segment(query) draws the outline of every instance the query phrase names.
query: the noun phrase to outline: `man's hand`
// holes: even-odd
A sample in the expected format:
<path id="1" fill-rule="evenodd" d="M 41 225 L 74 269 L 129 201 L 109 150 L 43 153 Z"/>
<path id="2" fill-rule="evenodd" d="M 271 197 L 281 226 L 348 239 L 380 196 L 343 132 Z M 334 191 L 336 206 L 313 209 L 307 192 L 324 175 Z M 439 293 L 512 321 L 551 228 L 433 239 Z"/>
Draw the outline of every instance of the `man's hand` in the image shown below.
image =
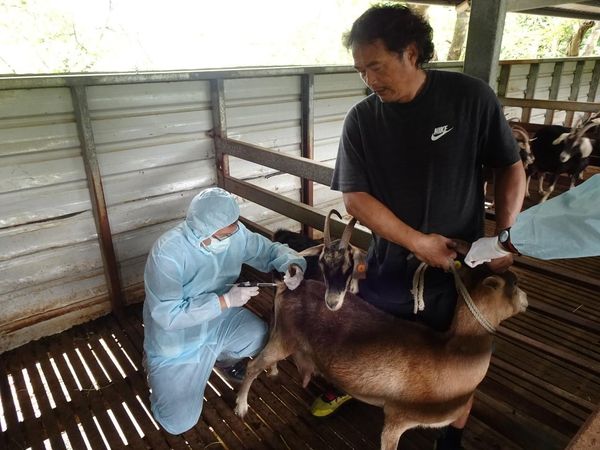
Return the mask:
<path id="1" fill-rule="evenodd" d="M 438 234 L 420 234 L 418 238 L 413 244 L 411 249 L 414 255 L 421 261 L 432 267 L 441 268 L 447 270 L 449 269 L 450 260 L 453 260 L 458 256 L 455 250 L 456 244 L 450 239 Z"/>
<path id="2" fill-rule="evenodd" d="M 498 236 L 492 237 L 482 237 L 472 244 L 471 248 L 465 258 L 465 262 L 468 266 L 473 267 L 493 260 L 511 255 L 511 253 L 503 248 L 498 241 Z M 508 257 L 507 260 L 496 262 L 491 266 L 492 270 L 497 271 L 502 271 L 502 267 L 506 265 L 505 270 L 512 262 L 512 258 L 510 258 L 510 264 Z"/>
<path id="3" fill-rule="evenodd" d="M 255 286 L 256 287 L 248 287 L 234 286 L 229 292 L 223 294 L 223 298 L 228 308 L 233 307 L 240 307 L 244 305 L 248 302 L 250 298 L 258 294 L 259 292 L 259 288 Z"/>
<path id="4" fill-rule="evenodd" d="M 295 290 L 299 285 L 303 279 L 304 275 L 303 271 L 298 265 L 292 264 L 287 270 L 284 275 L 283 281 L 289 290 Z M 295 273 L 292 275 L 291 273 Z"/>

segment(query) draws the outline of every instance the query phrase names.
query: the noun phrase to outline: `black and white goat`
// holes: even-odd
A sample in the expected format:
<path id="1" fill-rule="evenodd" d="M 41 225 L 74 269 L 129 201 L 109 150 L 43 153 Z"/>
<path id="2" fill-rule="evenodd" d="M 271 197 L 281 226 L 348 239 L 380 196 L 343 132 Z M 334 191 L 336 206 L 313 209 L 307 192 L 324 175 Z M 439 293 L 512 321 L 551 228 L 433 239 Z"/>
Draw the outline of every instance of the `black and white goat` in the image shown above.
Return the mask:
<path id="1" fill-rule="evenodd" d="M 243 418 L 249 407 L 247 399 L 251 384 L 263 370 L 270 367 L 273 375 L 277 370 L 277 362 L 292 355 L 306 387 L 313 373 L 320 373 L 350 395 L 367 403 L 383 407 L 385 418 L 381 439 L 381 450 L 395 450 L 404 431 L 418 426 L 439 427 L 449 424 L 467 412 L 472 394 L 487 372 L 491 356 L 493 330 L 503 320 L 525 309 L 527 305 L 526 295 L 517 287 L 515 275 L 508 271 L 501 275 L 492 274 L 487 268 L 481 266 L 473 270 L 464 267 L 456 276 L 460 282 L 463 301 L 458 301 L 451 329 L 443 333 L 434 331 L 421 324 L 395 318 L 374 307 L 348 291 L 354 274 L 363 270 L 355 266 L 361 264 L 348 242 L 355 221 L 351 220 L 339 241 L 330 241 L 326 224 L 325 242 L 318 246 L 319 260 L 326 283 L 305 279 L 295 291 L 287 290 L 283 283 L 279 283 L 274 302 L 274 317 L 268 343 L 258 356 L 248 364 L 246 375 L 238 393 L 236 413 Z"/>
<path id="2" fill-rule="evenodd" d="M 533 138 L 531 147 L 535 160 L 530 166 L 527 175 L 526 194 L 529 198 L 529 183 L 532 175 L 538 175 L 538 191 L 542 196 L 540 202 L 547 200 L 553 191 L 561 174 L 567 174 L 570 179 L 570 188 L 575 185 L 576 180 L 581 179 L 583 172 L 589 164 L 589 157 L 593 150 L 594 142 L 586 135 L 591 129 L 600 125 L 600 119 L 597 114 L 592 116 L 587 120 L 570 130 L 566 127 L 555 125 L 546 126 L 539 129 Z M 551 174 L 550 184 L 546 192 L 543 188 L 545 174 Z"/>
<path id="3" fill-rule="evenodd" d="M 519 146 L 520 152 L 520 157 L 523 164 L 524 169 L 525 169 L 534 162 L 535 158 L 532 152 L 530 144 L 531 140 L 527 131 L 522 127 L 514 123 L 510 123 L 511 128 L 513 136 L 517 142 Z"/>

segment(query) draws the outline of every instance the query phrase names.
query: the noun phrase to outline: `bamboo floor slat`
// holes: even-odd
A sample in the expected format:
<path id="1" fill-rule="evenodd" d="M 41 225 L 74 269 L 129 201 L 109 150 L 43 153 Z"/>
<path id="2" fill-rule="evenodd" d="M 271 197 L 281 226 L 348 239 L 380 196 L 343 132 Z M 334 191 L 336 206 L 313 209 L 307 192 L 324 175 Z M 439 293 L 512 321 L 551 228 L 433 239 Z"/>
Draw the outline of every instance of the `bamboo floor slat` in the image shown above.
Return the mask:
<path id="1" fill-rule="evenodd" d="M 120 324 L 113 315 L 104 317 L 56 335 L 27 344 L 0 356 L 0 449 L 193 449 L 377 449 L 383 420 L 381 409 L 356 401 L 349 402 L 328 418 L 320 419 L 310 416 L 309 405 L 325 386 L 324 380 L 316 378 L 305 389 L 292 362 L 284 361 L 279 364 L 279 376 L 272 378 L 263 373 L 254 383 L 249 396 L 249 412 L 244 422 L 234 415 L 235 389 L 214 373 L 205 392 L 205 402 L 201 419 L 190 431 L 178 436 L 169 435 L 157 425 L 150 412 L 149 393 L 141 363 L 143 336 L 140 304 L 128 308 Z M 600 292 L 578 285 L 577 280 L 563 281 L 525 267 L 515 267 L 521 284 L 528 294 L 531 304 L 528 311 L 507 321 L 500 329 L 488 374 L 480 386 L 463 441 L 466 450 L 497 449 L 564 449 L 600 402 Z M 431 449 L 437 430 L 411 430 L 404 435 L 399 448 L 406 450 Z M 271 317 L 273 291 L 265 289 L 248 306 L 267 321 Z M 248 270 L 249 278 L 257 274 Z"/>

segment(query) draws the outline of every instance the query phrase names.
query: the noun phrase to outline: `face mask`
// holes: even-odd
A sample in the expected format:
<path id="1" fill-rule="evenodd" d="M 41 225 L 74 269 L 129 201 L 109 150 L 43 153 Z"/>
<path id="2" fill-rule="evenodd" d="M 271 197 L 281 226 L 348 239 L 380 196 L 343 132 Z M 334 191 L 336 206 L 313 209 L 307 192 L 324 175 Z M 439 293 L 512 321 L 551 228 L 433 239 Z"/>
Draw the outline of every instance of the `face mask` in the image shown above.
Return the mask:
<path id="1" fill-rule="evenodd" d="M 212 253 L 218 254 L 223 252 L 226 251 L 230 244 L 230 239 L 218 240 L 213 238 L 212 240 L 211 238 L 211 243 L 207 245 L 203 245 L 206 249 Z"/>

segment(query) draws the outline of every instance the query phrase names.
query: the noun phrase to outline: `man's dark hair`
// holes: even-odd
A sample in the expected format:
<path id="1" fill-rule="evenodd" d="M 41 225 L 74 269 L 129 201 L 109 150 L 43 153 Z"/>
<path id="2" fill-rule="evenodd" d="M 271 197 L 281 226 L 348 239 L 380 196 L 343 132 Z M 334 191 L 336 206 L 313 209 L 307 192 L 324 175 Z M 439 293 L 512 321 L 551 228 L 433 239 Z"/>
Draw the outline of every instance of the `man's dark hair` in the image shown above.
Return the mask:
<path id="1" fill-rule="evenodd" d="M 351 49 L 354 44 L 370 44 L 379 39 L 383 41 L 388 50 L 395 52 L 401 55 L 408 45 L 412 43 L 416 45 L 418 52 L 417 67 L 427 62 L 433 57 L 434 47 L 432 39 L 432 29 L 428 22 L 420 15 L 405 6 L 397 4 L 384 4 L 373 5 L 355 21 L 351 29 L 343 38 L 343 43 L 347 49 Z"/>

